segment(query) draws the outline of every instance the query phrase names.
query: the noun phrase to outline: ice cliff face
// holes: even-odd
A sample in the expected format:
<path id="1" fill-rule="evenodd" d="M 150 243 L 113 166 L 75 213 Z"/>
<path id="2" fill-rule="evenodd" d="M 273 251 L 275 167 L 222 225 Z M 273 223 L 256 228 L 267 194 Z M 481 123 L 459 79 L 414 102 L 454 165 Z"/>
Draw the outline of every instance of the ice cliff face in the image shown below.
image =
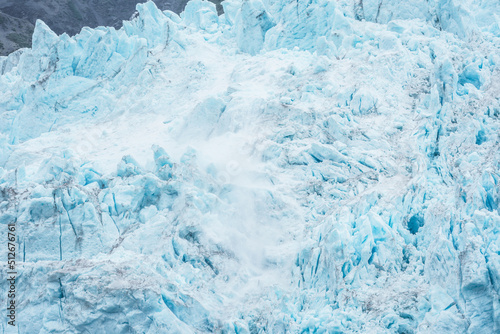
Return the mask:
<path id="1" fill-rule="evenodd" d="M 127 20 L 131 17 L 135 10 L 137 3 L 147 2 L 144 0 L 47 0 L 42 1 L 36 0 L 2 0 L 0 3 L 0 11 L 15 18 L 26 20 L 34 24 L 37 19 L 41 19 L 50 26 L 52 30 L 58 34 L 67 33 L 70 35 L 74 35 L 80 32 L 81 28 L 85 26 L 94 27 L 101 25 L 113 26 L 117 28 L 121 27 L 122 20 Z M 170 10 L 177 13 L 182 12 L 188 0 L 153 0 L 158 8 Z"/>
<path id="2" fill-rule="evenodd" d="M 34 25 L 37 19 L 43 20 L 52 30 L 58 34 L 66 33 L 72 36 L 80 32 L 83 27 L 112 26 L 117 29 L 121 28 L 123 20 L 129 20 L 134 14 L 137 3 L 143 3 L 147 0 L 21 0 L 1 0 L 0 5 L 0 56 L 7 55 L 18 49 L 31 46 L 31 39 L 34 29 Z M 154 0 L 157 7 L 163 10 L 170 10 L 178 14 L 182 12 L 188 0 Z M 221 12 L 220 0 L 212 0 Z"/>
<path id="3" fill-rule="evenodd" d="M 18 221 L 18 333 L 495 333 L 500 331 L 500 248 L 499 183 L 500 51 L 499 6 L 496 1 L 340 1 L 230 0 L 223 2 L 225 14 L 218 17 L 213 3 L 192 0 L 181 15 L 158 10 L 152 1 L 137 7 L 139 15 L 118 30 L 107 28 L 85 29 L 75 37 L 58 36 L 39 20 L 36 25 L 32 46 L 0 59 L 0 220 L 3 226 Z M 3 269 L 0 276 L 4 304 L 7 277 Z M 1 331 L 13 330 L 2 319 Z"/>

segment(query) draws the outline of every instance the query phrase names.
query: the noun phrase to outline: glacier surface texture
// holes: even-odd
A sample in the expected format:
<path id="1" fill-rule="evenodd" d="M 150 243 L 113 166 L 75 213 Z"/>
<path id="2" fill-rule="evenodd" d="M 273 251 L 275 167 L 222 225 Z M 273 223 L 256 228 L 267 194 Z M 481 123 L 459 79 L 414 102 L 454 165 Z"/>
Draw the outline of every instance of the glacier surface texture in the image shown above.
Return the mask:
<path id="1" fill-rule="evenodd" d="M 73 37 L 55 34 L 44 22 L 37 21 L 31 46 L 0 58 L 0 143 L 1 305 L 7 304 L 7 224 L 17 222 L 17 326 L 12 328 L 2 313 L 0 333 L 269 333 L 500 333 L 500 2 L 493 0 L 224 0 L 224 14 L 218 15 L 214 4 L 203 0 L 192 0 L 181 14 L 159 10 L 152 1 L 137 6 L 138 14 L 118 30 L 111 27 L 85 28 Z"/>

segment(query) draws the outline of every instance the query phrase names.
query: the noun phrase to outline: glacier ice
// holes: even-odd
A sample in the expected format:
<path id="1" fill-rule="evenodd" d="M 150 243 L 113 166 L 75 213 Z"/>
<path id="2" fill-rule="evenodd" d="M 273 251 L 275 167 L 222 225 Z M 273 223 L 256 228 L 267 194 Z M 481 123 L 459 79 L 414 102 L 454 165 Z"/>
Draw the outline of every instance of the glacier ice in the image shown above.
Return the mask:
<path id="1" fill-rule="evenodd" d="M 0 58 L 0 223 L 17 222 L 18 310 L 16 332 L 25 333 L 495 333 L 500 331 L 500 187 L 498 138 L 500 109 L 500 7 L 495 0 L 412 0 L 408 2 L 371 0 L 227 0 L 222 3 L 225 13 L 218 17 L 214 5 L 204 0 L 192 0 L 181 15 L 157 9 L 153 2 L 137 5 L 138 14 L 118 30 L 109 27 L 85 28 L 76 36 L 56 35 L 42 21 L 37 22 L 31 47 Z M 1 269 L 2 303 L 6 303 L 6 271 Z M 14 329 L 3 318 L 0 330 L 7 333 Z"/>
<path id="2" fill-rule="evenodd" d="M 237 28 L 237 39 L 238 45 L 241 51 L 254 55 L 261 50 L 264 42 L 267 31 L 275 25 L 272 17 L 265 9 L 263 3 L 259 0 L 249 0 L 242 2 L 235 24 Z"/>

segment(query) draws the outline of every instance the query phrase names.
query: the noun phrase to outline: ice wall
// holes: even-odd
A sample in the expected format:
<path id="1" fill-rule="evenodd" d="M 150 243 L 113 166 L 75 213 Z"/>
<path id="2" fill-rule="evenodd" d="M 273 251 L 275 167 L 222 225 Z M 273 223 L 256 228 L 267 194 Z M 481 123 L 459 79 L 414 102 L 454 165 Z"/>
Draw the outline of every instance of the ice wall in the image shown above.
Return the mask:
<path id="1" fill-rule="evenodd" d="M 494 333 L 500 330 L 499 188 L 498 119 L 500 113 L 498 5 L 493 1 L 304 1 L 223 1 L 225 13 L 218 17 L 213 3 L 191 0 L 181 15 L 158 10 L 152 2 L 137 6 L 139 14 L 120 29 L 108 28 L 85 29 L 75 37 L 54 34 L 42 21 L 37 22 L 32 47 L 0 58 L 0 220 L 3 226 L 15 220 L 18 227 L 18 330 L 24 333 L 90 332 L 95 333 L 287 333 Z M 5 298 L 5 272 L 1 270 L 2 304 Z M 12 329 L 3 321 L 0 326 L 5 333 Z"/>

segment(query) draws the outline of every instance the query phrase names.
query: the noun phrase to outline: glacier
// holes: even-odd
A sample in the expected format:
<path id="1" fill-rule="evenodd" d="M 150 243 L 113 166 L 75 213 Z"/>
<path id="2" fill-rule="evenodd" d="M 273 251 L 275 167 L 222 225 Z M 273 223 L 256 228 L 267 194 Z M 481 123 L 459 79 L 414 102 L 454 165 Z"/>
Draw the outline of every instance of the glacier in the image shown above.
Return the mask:
<path id="1" fill-rule="evenodd" d="M 83 28 L 77 36 L 57 35 L 42 20 L 36 23 L 32 46 L 0 58 L 0 219 L 5 236 L 1 259 L 7 259 L 7 223 L 17 223 L 17 327 L 0 322 L 1 333 L 498 333 L 500 329 L 500 143 L 500 2 L 493 0 L 336 0 L 227 0 L 222 3 L 224 14 L 218 16 L 215 5 L 204 0 L 191 0 L 182 14 L 159 10 L 152 1 L 137 5 L 138 14 L 117 31 L 114 27 Z M 2 305 L 7 305 L 7 266 L 0 271 Z"/>

